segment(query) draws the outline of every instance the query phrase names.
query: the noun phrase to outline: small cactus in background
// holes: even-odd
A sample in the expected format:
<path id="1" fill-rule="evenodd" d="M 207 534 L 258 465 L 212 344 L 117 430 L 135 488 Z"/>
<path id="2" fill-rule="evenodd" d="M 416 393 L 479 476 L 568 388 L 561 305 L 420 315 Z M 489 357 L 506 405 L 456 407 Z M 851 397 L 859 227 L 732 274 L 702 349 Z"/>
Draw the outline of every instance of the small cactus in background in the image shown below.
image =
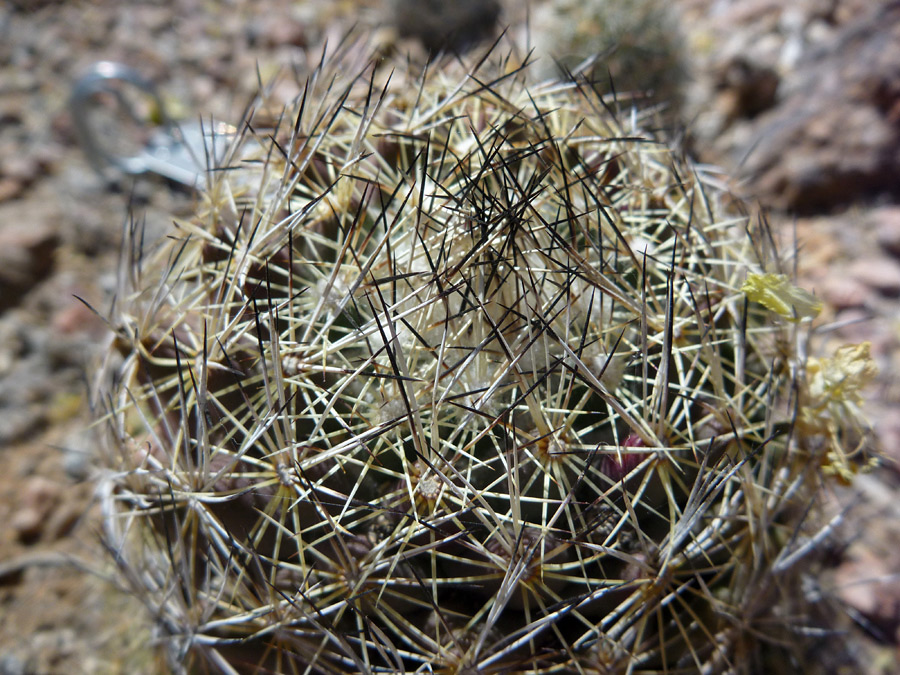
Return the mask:
<path id="1" fill-rule="evenodd" d="M 789 284 L 775 289 L 782 312 L 752 298 L 746 284 L 787 268 L 766 225 L 736 211 L 712 177 L 640 131 L 640 116 L 622 124 L 594 88 L 578 82 L 525 87 L 519 61 L 496 47 L 464 73 L 457 62 L 418 78 L 381 67 L 353 68 L 345 54 L 323 60 L 296 103 L 279 115 L 254 113 L 234 145 L 227 168 L 212 172 L 195 218 L 181 223 L 153 256 L 141 253 L 139 232 L 130 232 L 104 398 L 112 441 L 105 492 L 107 536 L 123 572 L 153 612 L 178 668 L 232 672 L 407 672 L 492 673 L 745 672 L 759 666 L 758 644 L 783 642 L 792 618 L 808 517 L 828 467 L 853 468 L 841 444 L 840 422 L 823 411 L 798 417 L 798 406 L 816 397 L 806 388 L 804 352 L 811 297 Z"/>
<path id="2" fill-rule="evenodd" d="M 600 91 L 607 93 L 614 88 L 620 97 L 637 101 L 641 107 L 648 108 L 650 103 L 661 105 L 670 119 L 676 118 L 683 100 L 688 71 L 687 50 L 677 8 L 665 0 L 551 0 L 538 6 L 533 23 L 535 27 L 534 47 L 539 71 L 544 77 L 552 77 L 576 70 L 585 62 L 595 61 L 587 70 L 587 76 Z"/>
<path id="3" fill-rule="evenodd" d="M 400 37 L 416 37 L 429 54 L 434 56 L 441 52 L 464 52 L 480 42 L 490 38 L 497 25 L 501 10 L 499 0 L 456 0 L 449 2 L 442 0 L 390 0 L 386 5 L 386 17 Z"/>

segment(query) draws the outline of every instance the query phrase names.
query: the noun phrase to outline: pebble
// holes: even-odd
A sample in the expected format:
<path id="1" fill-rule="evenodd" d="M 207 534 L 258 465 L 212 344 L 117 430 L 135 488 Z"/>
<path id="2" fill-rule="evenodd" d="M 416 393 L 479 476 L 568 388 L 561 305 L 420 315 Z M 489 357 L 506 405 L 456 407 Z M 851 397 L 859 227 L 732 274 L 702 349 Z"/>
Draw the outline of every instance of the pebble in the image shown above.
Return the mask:
<path id="1" fill-rule="evenodd" d="M 900 587 L 891 581 L 895 576 L 883 557 L 867 547 L 857 546 L 849 550 L 849 559 L 839 566 L 835 572 L 835 584 L 838 597 L 851 608 L 873 623 L 875 627 L 885 632 L 887 636 L 891 637 L 900 624 Z"/>
<path id="2" fill-rule="evenodd" d="M 0 675 L 25 675 L 29 672 L 26 663 L 15 654 L 7 654 L 0 657 Z"/>
<path id="3" fill-rule="evenodd" d="M 58 334 L 67 336 L 81 334 L 87 334 L 96 339 L 101 340 L 107 336 L 106 330 L 107 326 L 100 317 L 83 303 L 75 299 L 74 296 L 84 297 L 87 293 L 71 293 L 66 298 L 67 302 L 55 312 L 51 320 L 51 325 L 54 331 L 58 331 Z"/>
<path id="4" fill-rule="evenodd" d="M 855 202 L 866 195 L 896 195 L 897 187 L 895 177 L 900 169 L 900 141 L 892 111 L 893 97 L 879 92 L 896 92 L 900 74 L 895 65 L 900 57 L 900 8 L 894 3 L 876 1 L 854 15 L 847 25 L 833 25 L 826 14 L 814 19 L 809 8 L 798 15 L 793 3 L 749 2 L 725 3 L 735 8 L 757 8 L 755 15 L 744 13 L 742 18 L 728 10 L 720 14 L 713 25 L 729 36 L 711 57 L 716 68 L 723 64 L 731 53 L 780 75 L 773 108 L 750 120 L 701 131 L 711 145 L 741 165 L 748 184 L 747 191 L 769 205 L 797 213 L 816 213 Z M 785 20 L 781 26 L 764 25 L 771 21 Z M 776 38 L 776 42 L 764 48 L 766 38 Z"/>
<path id="5" fill-rule="evenodd" d="M 770 108 L 776 103 L 776 94 L 779 82 L 779 76 L 775 70 L 767 66 L 756 64 L 744 58 L 736 57 L 723 66 L 718 86 L 730 94 L 730 99 L 727 103 L 732 107 L 728 112 L 730 117 L 753 117 Z"/>
<path id="6" fill-rule="evenodd" d="M 869 289 L 862 283 L 856 279 L 839 276 L 828 276 L 816 287 L 816 291 L 828 305 L 837 310 L 864 307 L 870 295 Z"/>
<path id="7" fill-rule="evenodd" d="M 0 177 L 0 203 L 7 201 L 10 201 L 20 196 L 25 190 L 25 185 L 17 179 L 5 177 Z"/>
<path id="8" fill-rule="evenodd" d="M 59 241 L 57 234 L 50 225 L 40 222 L 18 221 L 14 212 L 10 214 L 0 212 L 0 221 L 6 221 L 0 231 L 0 310 L 17 304 L 23 294 L 52 271 L 55 251 Z M 9 220 L 5 216 L 10 215 Z"/>
<path id="9" fill-rule="evenodd" d="M 39 427 L 42 421 L 40 413 L 32 406 L 4 406 L 0 418 L 0 445 L 6 445 L 26 437 Z"/>
<path id="10" fill-rule="evenodd" d="M 879 209 L 873 212 L 871 216 L 871 220 L 875 228 L 877 241 L 883 250 L 891 255 L 900 257 L 900 206 L 893 206 Z"/>
<path id="11" fill-rule="evenodd" d="M 463 50 L 488 38 L 493 31 L 501 10 L 498 0 L 454 0 L 454 2 L 442 2 L 415 0 L 392 0 L 389 6 L 393 15 L 390 19 L 402 37 L 416 37 L 428 51 L 433 53 L 444 49 Z"/>
<path id="12" fill-rule="evenodd" d="M 89 430 L 79 430 L 68 437 L 63 445 L 64 450 L 63 467 L 68 477 L 76 481 L 83 481 L 90 476 L 94 449 L 97 447 L 97 437 Z"/>
<path id="13" fill-rule="evenodd" d="M 3 176 L 17 180 L 27 185 L 33 182 L 38 176 L 41 170 L 41 164 L 33 154 L 28 155 L 19 155 L 10 157 L 5 160 L 2 165 L 2 172 Z"/>
<path id="14" fill-rule="evenodd" d="M 248 42 L 254 46 L 259 46 L 271 49 L 278 46 L 285 45 L 302 47 L 306 45 L 307 39 L 305 28 L 298 20 L 280 15 L 273 14 L 263 15 L 248 23 L 245 29 Z"/>
<path id="15" fill-rule="evenodd" d="M 893 297 L 900 296 L 900 262 L 886 257 L 876 257 L 868 259 L 862 259 L 853 263 L 848 270 L 851 278 L 877 291 L 884 296 Z"/>
<path id="16" fill-rule="evenodd" d="M 33 476 L 27 480 L 20 495 L 20 505 L 11 518 L 10 525 L 22 542 L 30 542 L 40 538 L 43 532 L 45 523 L 58 505 L 62 496 L 62 487 L 57 483 L 41 476 Z"/>
<path id="17" fill-rule="evenodd" d="M 887 466 L 896 473 L 900 473 L 900 419 L 895 415 L 884 415 L 875 422 L 875 428 L 876 434 L 879 440 L 880 449 L 884 454 L 887 460 Z"/>

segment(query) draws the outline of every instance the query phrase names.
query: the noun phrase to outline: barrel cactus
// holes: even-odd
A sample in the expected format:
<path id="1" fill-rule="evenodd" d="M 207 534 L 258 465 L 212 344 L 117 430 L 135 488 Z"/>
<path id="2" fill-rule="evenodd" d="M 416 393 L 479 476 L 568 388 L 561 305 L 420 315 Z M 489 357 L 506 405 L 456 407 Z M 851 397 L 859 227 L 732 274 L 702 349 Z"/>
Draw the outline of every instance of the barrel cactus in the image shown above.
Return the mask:
<path id="1" fill-rule="evenodd" d="M 810 400 L 803 346 L 816 301 L 781 275 L 791 268 L 762 220 L 748 218 L 707 172 L 641 132 L 641 116 L 616 109 L 589 85 L 556 82 L 526 88 L 521 63 L 497 48 L 465 69 L 458 61 L 418 75 L 380 65 L 350 67 L 348 53 L 323 60 L 285 111 L 253 110 L 221 169 L 211 171 L 194 218 L 179 222 L 155 252 L 142 252 L 138 230 L 129 232 L 103 397 L 111 443 L 105 461 L 106 537 L 127 580 L 152 610 L 175 668 L 195 672 L 275 672 L 610 673 L 749 672 L 765 661 L 766 644 L 784 642 L 817 492 L 828 473 L 851 471 L 836 398 L 794 425 Z"/>

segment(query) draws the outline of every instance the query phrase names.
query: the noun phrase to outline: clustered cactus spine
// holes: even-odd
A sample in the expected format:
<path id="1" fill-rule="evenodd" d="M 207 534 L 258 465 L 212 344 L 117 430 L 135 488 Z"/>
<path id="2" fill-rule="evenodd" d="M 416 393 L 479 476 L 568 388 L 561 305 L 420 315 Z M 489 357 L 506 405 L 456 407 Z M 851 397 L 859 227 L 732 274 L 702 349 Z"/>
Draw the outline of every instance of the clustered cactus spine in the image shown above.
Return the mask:
<path id="1" fill-rule="evenodd" d="M 277 116 L 251 115 L 225 169 L 212 172 L 199 209 L 145 265 L 132 231 L 128 290 L 117 301 L 112 383 L 105 390 L 112 447 L 107 462 L 107 535 L 125 575 L 153 611 L 177 667 L 233 672 L 412 672 L 485 673 L 749 672 L 760 664 L 759 644 L 783 639 L 778 597 L 795 598 L 796 553 L 826 465 L 841 454 L 839 433 L 800 432 L 791 424 L 803 399 L 805 326 L 752 301 L 742 289 L 749 275 L 765 275 L 784 266 L 765 223 L 737 212 L 712 177 L 640 132 L 639 118 L 623 124 L 601 95 L 577 81 L 525 88 L 520 63 L 496 47 L 462 74 L 451 65 L 416 78 L 380 67 L 350 69 L 346 53 L 321 61 L 295 104 Z"/>

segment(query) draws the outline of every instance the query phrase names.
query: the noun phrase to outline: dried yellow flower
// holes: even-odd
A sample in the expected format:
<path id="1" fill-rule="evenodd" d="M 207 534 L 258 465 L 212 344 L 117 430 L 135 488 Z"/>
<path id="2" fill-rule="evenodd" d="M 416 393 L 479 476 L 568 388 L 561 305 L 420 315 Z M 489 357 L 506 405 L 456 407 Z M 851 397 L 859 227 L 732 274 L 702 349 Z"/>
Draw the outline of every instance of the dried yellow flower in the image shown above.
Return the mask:
<path id="1" fill-rule="evenodd" d="M 857 345 L 844 345 L 838 348 L 833 356 L 822 358 L 809 358 L 807 363 L 806 400 L 801 412 L 800 421 L 807 431 L 827 435 L 831 440 L 833 450 L 827 454 L 824 469 L 827 473 L 836 476 L 845 483 L 849 483 L 858 468 L 848 460 L 856 451 L 847 452 L 840 441 L 840 428 L 854 426 L 860 429 L 864 424 L 858 406 L 862 399 L 861 392 L 874 378 L 877 373 L 877 367 L 871 356 L 871 346 L 868 341 Z"/>
<path id="2" fill-rule="evenodd" d="M 826 358 L 809 358 L 807 365 L 808 391 L 814 406 L 818 407 L 847 402 L 858 403 L 861 397 L 860 392 L 877 375 L 877 367 L 870 355 L 871 345 L 868 341 L 860 344 L 843 345 L 837 349 L 834 356 Z"/>
<path id="3" fill-rule="evenodd" d="M 770 273 L 764 274 L 750 274 L 740 290 L 752 301 L 758 302 L 767 308 L 792 321 L 798 321 L 804 318 L 815 318 L 821 310 L 823 304 L 816 297 L 809 292 L 792 284 L 786 275 Z"/>

